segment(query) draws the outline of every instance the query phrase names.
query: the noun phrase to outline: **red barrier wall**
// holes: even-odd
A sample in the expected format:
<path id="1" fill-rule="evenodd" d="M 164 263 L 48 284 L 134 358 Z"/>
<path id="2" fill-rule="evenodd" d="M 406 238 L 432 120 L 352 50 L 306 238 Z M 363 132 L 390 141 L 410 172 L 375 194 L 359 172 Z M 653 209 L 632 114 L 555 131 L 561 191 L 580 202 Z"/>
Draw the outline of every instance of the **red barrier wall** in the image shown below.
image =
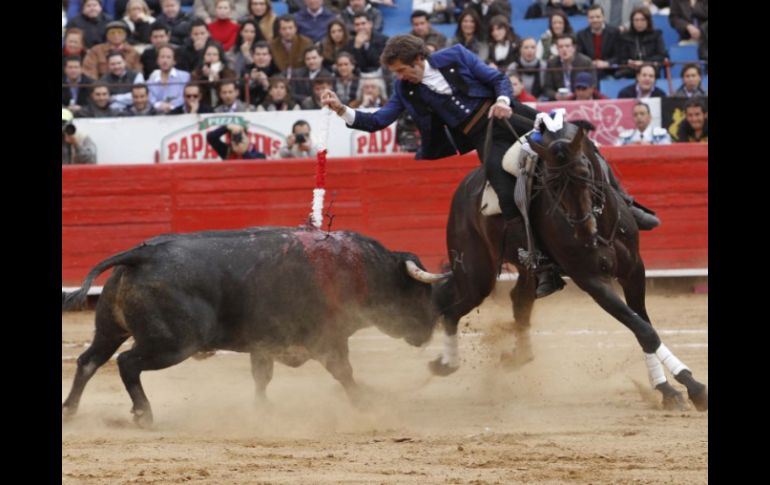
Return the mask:
<path id="1" fill-rule="evenodd" d="M 298 225 L 308 219 L 315 177 L 315 160 L 116 166 L 62 166 L 62 283 L 77 286 L 92 266 L 109 255 L 129 248 L 145 239 L 162 233 L 237 228 L 260 225 Z M 435 161 L 417 161 L 408 156 L 328 160 L 326 205 L 332 202 L 333 230 L 350 229 L 372 236 L 391 249 L 412 251 L 419 256 L 430 270 L 437 271 L 446 258 L 444 229 L 452 193 L 461 179 L 479 163 L 474 154 Z M 636 147 L 605 147 L 601 148 L 629 192 L 646 205 L 657 210 L 664 224 L 654 231 L 642 233 L 641 249 L 648 269 L 707 268 L 708 251 L 707 191 L 708 159 L 707 144 Z"/>

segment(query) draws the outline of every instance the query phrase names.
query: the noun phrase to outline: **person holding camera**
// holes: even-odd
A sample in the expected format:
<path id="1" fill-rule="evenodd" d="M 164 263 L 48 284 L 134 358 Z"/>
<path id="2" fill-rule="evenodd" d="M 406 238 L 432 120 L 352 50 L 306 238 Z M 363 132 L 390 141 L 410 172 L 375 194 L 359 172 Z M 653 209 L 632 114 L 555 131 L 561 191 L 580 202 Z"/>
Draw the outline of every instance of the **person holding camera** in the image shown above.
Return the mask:
<path id="1" fill-rule="evenodd" d="M 314 157 L 317 152 L 317 146 L 313 144 L 310 134 L 310 127 L 307 121 L 303 120 L 298 120 L 292 127 L 292 133 L 287 138 L 287 144 L 279 150 L 279 154 L 281 158 L 305 158 Z"/>
<path id="2" fill-rule="evenodd" d="M 65 108 L 62 108 L 62 165 L 77 164 L 97 164 L 97 149 L 95 144 L 86 133 L 77 131 L 76 126 L 72 123 L 73 117 L 72 112 Z"/>
<path id="3" fill-rule="evenodd" d="M 206 138 L 208 143 L 215 150 L 222 160 L 261 159 L 267 158 L 264 153 L 257 151 L 255 145 L 249 142 L 248 131 L 242 126 L 235 124 L 228 124 L 215 129 L 208 133 Z M 229 142 L 225 143 L 220 139 L 226 132 L 229 136 Z"/>

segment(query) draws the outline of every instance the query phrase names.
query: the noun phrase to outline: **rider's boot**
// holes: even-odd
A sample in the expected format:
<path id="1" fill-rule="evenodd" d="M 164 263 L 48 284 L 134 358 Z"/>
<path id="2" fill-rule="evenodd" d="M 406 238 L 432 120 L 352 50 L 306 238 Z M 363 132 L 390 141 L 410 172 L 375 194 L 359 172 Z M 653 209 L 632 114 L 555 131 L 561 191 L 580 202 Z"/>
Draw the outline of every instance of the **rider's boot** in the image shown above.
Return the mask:
<path id="1" fill-rule="evenodd" d="M 559 270 L 556 264 L 552 262 L 545 254 L 539 252 L 536 248 L 531 248 L 537 261 L 537 267 L 535 274 L 537 281 L 536 298 L 542 298 L 562 289 L 566 285 L 559 274 Z M 527 247 L 526 240 L 526 229 L 522 217 L 517 217 L 505 221 L 504 225 L 503 246 L 504 261 L 514 261 L 519 260 L 519 248 L 523 249 Z"/>

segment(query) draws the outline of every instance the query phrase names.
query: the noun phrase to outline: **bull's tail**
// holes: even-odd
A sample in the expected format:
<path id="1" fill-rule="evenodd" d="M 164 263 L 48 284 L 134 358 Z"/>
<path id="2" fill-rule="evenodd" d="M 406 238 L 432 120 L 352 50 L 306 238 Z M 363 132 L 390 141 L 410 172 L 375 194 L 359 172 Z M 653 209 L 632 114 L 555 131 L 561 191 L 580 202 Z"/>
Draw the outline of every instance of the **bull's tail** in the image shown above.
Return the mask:
<path id="1" fill-rule="evenodd" d="M 89 290 L 95 278 L 108 269 L 114 266 L 123 265 L 135 265 L 145 260 L 147 258 L 138 250 L 145 246 L 141 245 L 110 257 L 97 264 L 88 274 L 80 289 L 70 293 L 62 291 L 62 311 L 78 310 L 84 307 Z"/>

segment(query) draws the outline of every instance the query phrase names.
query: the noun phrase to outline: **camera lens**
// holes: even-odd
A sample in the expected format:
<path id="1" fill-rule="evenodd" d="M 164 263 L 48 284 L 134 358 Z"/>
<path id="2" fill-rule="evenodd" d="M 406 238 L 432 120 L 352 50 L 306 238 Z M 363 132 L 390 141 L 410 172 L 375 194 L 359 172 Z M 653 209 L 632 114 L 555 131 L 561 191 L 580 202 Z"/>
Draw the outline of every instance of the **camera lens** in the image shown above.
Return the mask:
<path id="1" fill-rule="evenodd" d="M 68 124 L 64 126 L 64 133 L 67 135 L 74 135 L 76 132 L 76 128 L 74 124 L 68 123 Z"/>
<path id="2" fill-rule="evenodd" d="M 295 138 L 296 142 L 302 144 L 300 143 L 305 143 L 306 139 L 304 134 L 300 133 L 301 134 L 297 134 Z"/>
<path id="3" fill-rule="evenodd" d="M 235 143 L 241 143 L 243 140 L 243 134 L 241 133 L 237 133 L 232 135 L 232 141 Z"/>

